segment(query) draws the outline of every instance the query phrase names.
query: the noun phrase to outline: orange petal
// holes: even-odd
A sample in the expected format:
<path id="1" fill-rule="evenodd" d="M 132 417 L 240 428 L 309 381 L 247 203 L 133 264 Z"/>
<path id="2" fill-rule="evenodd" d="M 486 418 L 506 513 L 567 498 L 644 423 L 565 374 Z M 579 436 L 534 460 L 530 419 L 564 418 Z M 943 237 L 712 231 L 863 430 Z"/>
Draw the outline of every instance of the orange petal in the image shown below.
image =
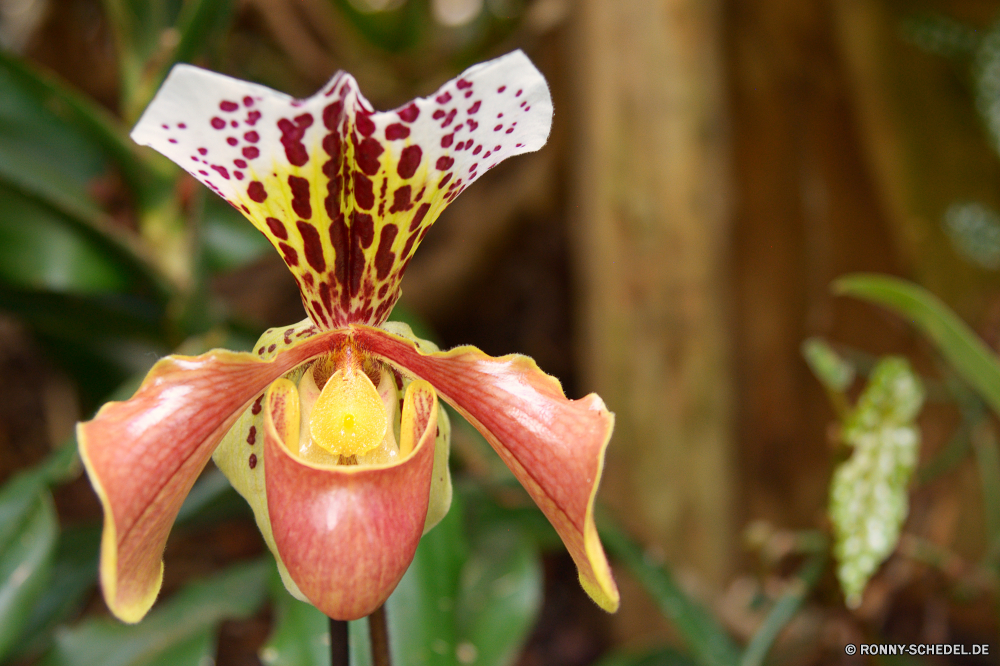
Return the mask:
<path id="1" fill-rule="evenodd" d="M 100 578 L 106 602 L 113 613 L 125 622 L 138 622 L 150 608 L 161 586 L 163 566 L 162 555 L 167 537 L 182 502 L 216 446 L 242 411 L 275 379 L 310 358 L 332 348 L 344 338 L 344 331 L 334 331 L 307 338 L 266 362 L 251 354 L 214 350 L 198 357 L 170 356 L 155 364 L 134 396 L 127 401 L 104 404 L 93 420 L 78 424 L 77 435 L 82 458 L 91 481 L 103 505 L 105 517 L 101 548 Z"/>
<path id="2" fill-rule="evenodd" d="M 604 454 L 613 429 L 614 417 L 595 393 L 576 401 L 567 400 L 558 381 L 540 370 L 532 359 L 517 354 L 493 359 L 470 345 L 443 352 L 423 353 L 412 341 L 377 328 L 357 325 L 352 327 L 352 337 L 367 353 L 382 357 L 432 384 L 442 398 L 454 407 L 483 434 L 552 523 L 577 564 L 582 586 L 601 607 L 611 612 L 617 609 L 620 598 L 594 524 L 593 504 L 603 468 Z"/>
<path id="3" fill-rule="evenodd" d="M 381 466 L 315 465 L 290 454 L 283 437 L 298 427 L 297 393 L 292 383 L 277 381 L 265 398 L 265 472 L 269 515 L 278 552 L 294 582 L 311 603 L 332 618 L 344 620 L 358 619 L 371 613 L 386 600 L 409 566 L 423 531 L 431 483 L 437 425 L 437 396 L 428 382 L 416 381 L 409 386 L 404 402 L 401 433 L 401 451 L 413 450 L 400 461 Z"/>

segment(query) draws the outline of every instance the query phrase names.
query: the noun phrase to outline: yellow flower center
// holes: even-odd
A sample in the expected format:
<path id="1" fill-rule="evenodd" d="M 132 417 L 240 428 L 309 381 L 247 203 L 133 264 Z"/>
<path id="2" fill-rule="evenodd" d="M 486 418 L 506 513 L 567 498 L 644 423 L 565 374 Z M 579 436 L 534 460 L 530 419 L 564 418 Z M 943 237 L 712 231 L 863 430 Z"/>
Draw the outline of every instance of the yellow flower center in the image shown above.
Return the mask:
<path id="1" fill-rule="evenodd" d="M 374 385 L 364 372 L 349 366 L 334 373 L 325 384 L 312 410 L 309 426 L 313 442 L 333 454 L 347 457 L 365 454 L 380 445 L 385 436 L 387 425 L 384 405 Z"/>

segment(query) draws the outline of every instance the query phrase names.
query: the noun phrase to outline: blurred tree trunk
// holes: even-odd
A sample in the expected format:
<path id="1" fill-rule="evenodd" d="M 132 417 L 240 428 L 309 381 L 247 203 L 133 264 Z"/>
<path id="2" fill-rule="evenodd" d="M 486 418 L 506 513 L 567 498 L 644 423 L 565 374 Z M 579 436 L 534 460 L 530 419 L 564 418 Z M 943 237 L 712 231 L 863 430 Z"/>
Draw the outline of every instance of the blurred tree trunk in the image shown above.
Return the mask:
<path id="1" fill-rule="evenodd" d="M 580 290 L 581 355 L 585 390 L 598 390 L 618 419 L 601 494 L 627 526 L 672 564 L 694 569 L 711 588 L 719 589 L 729 571 L 732 548 L 732 389 L 726 271 L 729 230 L 728 142 L 723 91 L 720 2 L 693 0 L 648 1 L 586 0 L 580 3 L 571 58 L 578 63 L 577 142 L 575 156 L 574 240 Z M 622 613 L 636 612 L 626 599 Z"/>

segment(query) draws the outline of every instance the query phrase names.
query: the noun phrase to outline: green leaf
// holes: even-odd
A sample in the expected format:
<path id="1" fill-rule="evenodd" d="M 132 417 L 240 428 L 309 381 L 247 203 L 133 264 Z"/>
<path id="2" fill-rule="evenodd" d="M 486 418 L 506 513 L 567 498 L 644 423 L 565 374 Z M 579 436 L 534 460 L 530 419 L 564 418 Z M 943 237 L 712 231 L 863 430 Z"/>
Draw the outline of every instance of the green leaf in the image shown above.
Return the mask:
<path id="1" fill-rule="evenodd" d="M 222 198 L 210 193 L 201 193 L 201 198 L 204 203 L 201 228 L 203 259 L 208 270 L 213 273 L 233 270 L 273 251 L 269 242 L 241 213 L 237 211 Z"/>
<path id="2" fill-rule="evenodd" d="M 979 43 L 979 36 L 975 28 L 940 14 L 925 13 L 912 16 L 904 21 L 902 28 L 904 38 L 919 48 L 931 53 L 951 58 L 970 55 Z"/>
<path id="3" fill-rule="evenodd" d="M 130 291 L 134 286 L 135 270 L 121 261 L 121 256 L 108 246 L 74 231 L 73 222 L 64 215 L 27 197 L 16 190 L 0 183 L 0 279 L 11 285 L 25 289 L 45 290 L 57 292 L 92 293 Z"/>
<path id="4" fill-rule="evenodd" d="M 272 573 L 271 587 L 275 616 L 275 627 L 271 636 L 258 653 L 264 666 L 330 666 L 329 621 L 324 614 L 310 604 L 297 600 L 287 593 L 275 568 Z"/>
<path id="5" fill-rule="evenodd" d="M 724 629 L 706 609 L 688 597 L 676 582 L 668 568 L 650 563 L 640 545 L 607 519 L 601 518 L 600 523 L 601 539 L 610 554 L 628 567 L 631 572 L 685 640 L 696 661 L 704 666 L 733 666 L 739 662 L 739 649 Z"/>
<path id="6" fill-rule="evenodd" d="M 537 551 L 514 524 L 497 523 L 488 525 L 473 541 L 471 556 L 463 569 L 456 616 L 458 640 L 456 652 L 460 663 L 488 666 L 505 666 L 514 662 L 532 629 L 541 607 L 542 595 L 542 569 Z"/>
<path id="7" fill-rule="evenodd" d="M 122 176 L 134 191 L 139 191 L 158 176 L 172 178 L 173 168 L 163 174 L 138 157 L 137 150 L 120 121 L 90 99 L 73 90 L 53 76 L 23 62 L 15 56 L 0 50 L 0 152 L 0 163 L 22 172 L 27 171 L 30 182 L 43 184 L 46 176 L 54 176 L 69 185 L 70 195 L 86 197 L 85 188 L 90 181 L 106 171 L 108 157 L 115 161 Z M 163 165 L 162 160 L 152 164 Z"/>
<path id="8" fill-rule="evenodd" d="M 502 666 L 513 662 L 535 623 L 541 602 L 541 567 L 537 547 L 512 521 L 473 524 L 470 541 L 466 539 L 465 500 L 462 493 L 456 493 L 451 509 L 443 521 L 421 540 L 412 564 L 386 605 L 394 664 L 401 666 L 438 666 L 464 664 L 483 666 Z M 367 663 L 362 654 L 355 666 Z M 352 627 L 352 631 L 363 631 L 362 627 Z"/>
<path id="9" fill-rule="evenodd" d="M 51 562 L 58 534 L 58 523 L 52 499 L 40 476 L 33 472 L 25 472 L 6 483 L 0 492 L 0 659 L 16 645 L 16 641 L 26 623 L 30 610 L 44 591 L 51 573 Z"/>
<path id="10" fill-rule="evenodd" d="M 14 656 L 20 660 L 38 655 L 49 647 L 53 633 L 58 625 L 76 615 L 80 611 L 97 582 L 99 549 L 101 529 L 99 524 L 63 529 L 59 536 L 50 581 L 31 608 L 19 638 Z"/>
<path id="11" fill-rule="evenodd" d="M 800 570 L 795 579 L 774 605 L 762 624 L 755 633 L 745 650 L 741 662 L 741 666 L 758 666 L 763 663 L 773 643 L 781 631 L 796 614 L 807 596 L 818 582 L 824 570 L 826 562 L 825 553 L 821 552 L 810 557 Z"/>
<path id="12" fill-rule="evenodd" d="M 953 370 L 981 396 L 996 414 L 1000 416 L 1000 360 L 962 320 L 934 295 L 921 287 L 903 280 L 887 276 L 867 274 L 855 274 L 840 278 L 832 284 L 835 293 L 857 297 L 889 308 L 910 322 L 932 341 Z"/>
<path id="13" fill-rule="evenodd" d="M 141 666 L 173 664 L 170 659 L 186 659 L 197 653 L 199 646 L 204 646 L 204 635 L 223 619 L 245 617 L 256 611 L 265 599 L 271 566 L 271 562 L 261 560 L 234 566 L 206 580 L 188 585 L 167 601 L 158 605 L 141 623 L 129 626 L 107 618 L 89 619 L 70 629 L 57 633 L 55 646 L 42 662 L 47 666 Z"/>
<path id="14" fill-rule="evenodd" d="M 463 514 L 463 502 L 456 492 L 450 511 L 438 525 L 420 540 L 414 559 L 400 583 L 386 604 L 390 640 L 394 661 L 401 666 L 453 666 L 457 664 L 455 651 L 458 643 L 458 632 L 455 613 L 459 595 L 462 569 L 468 556 L 468 547 L 464 537 Z"/>
<path id="15" fill-rule="evenodd" d="M 629 650 L 617 651 L 601 659 L 595 666 L 696 666 L 698 662 L 694 661 L 688 656 L 672 648 L 666 647 L 640 652 Z"/>
<path id="16" fill-rule="evenodd" d="M 920 438 L 919 430 L 913 422 L 923 403 L 923 387 L 905 359 L 900 357 L 886 357 L 877 364 L 855 408 L 843 423 L 843 438 L 854 450 L 850 458 L 835 469 L 830 490 L 830 512 L 835 538 L 833 551 L 838 563 L 837 576 L 849 607 L 858 607 L 867 582 L 884 560 L 895 550 L 908 510 L 907 487 L 916 465 Z"/>
<path id="17" fill-rule="evenodd" d="M 854 379 L 856 372 L 854 366 L 839 356 L 830 345 L 820 338 L 813 337 L 806 340 L 802 346 L 802 353 L 813 373 L 828 390 L 836 392 L 842 392 L 849 388 Z"/>

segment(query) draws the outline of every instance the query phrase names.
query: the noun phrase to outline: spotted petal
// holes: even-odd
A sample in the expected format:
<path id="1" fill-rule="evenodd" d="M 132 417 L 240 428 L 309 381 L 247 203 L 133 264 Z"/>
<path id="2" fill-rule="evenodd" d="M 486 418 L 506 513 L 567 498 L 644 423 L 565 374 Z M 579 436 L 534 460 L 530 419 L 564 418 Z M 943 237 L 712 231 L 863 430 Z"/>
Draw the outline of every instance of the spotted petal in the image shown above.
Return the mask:
<path id="1" fill-rule="evenodd" d="M 138 622 L 151 606 L 162 584 L 162 555 L 170 528 L 188 492 L 225 432 L 271 382 L 310 358 L 333 348 L 347 336 L 346 330 L 317 334 L 302 340 L 268 362 L 252 354 L 215 350 L 197 357 L 171 356 L 156 363 L 134 396 L 127 401 L 107 403 L 92 420 L 78 425 L 77 434 L 82 460 L 103 506 L 105 516 L 101 547 L 100 577 L 105 599 L 114 614 L 126 622 Z"/>
<path id="2" fill-rule="evenodd" d="M 339 72 L 325 87 L 307 100 L 296 100 L 267 88 L 186 65 L 176 65 L 131 135 L 136 142 L 156 148 L 243 212 L 280 252 L 298 282 L 307 313 L 319 328 L 328 329 L 354 322 L 381 324 L 398 298 L 400 279 L 415 249 L 445 206 L 475 179 L 507 157 L 539 149 L 545 143 L 551 126 L 552 102 L 545 81 L 523 53 L 519 51 L 470 68 L 429 97 L 417 99 L 393 111 L 375 113 L 349 74 Z"/>
<path id="3" fill-rule="evenodd" d="M 603 468 L 604 454 L 612 432 L 614 417 L 595 393 L 576 401 L 567 400 L 557 379 L 543 373 L 532 359 L 517 354 L 493 359 L 472 346 L 459 347 L 446 352 L 424 352 L 407 338 L 365 325 L 351 328 L 352 339 L 370 354 L 385 359 L 415 376 L 431 383 L 442 399 L 452 405 L 483 434 L 552 523 L 576 563 L 583 588 L 603 609 L 614 612 L 619 605 L 619 595 L 597 533 L 593 515 L 594 500 Z"/>

